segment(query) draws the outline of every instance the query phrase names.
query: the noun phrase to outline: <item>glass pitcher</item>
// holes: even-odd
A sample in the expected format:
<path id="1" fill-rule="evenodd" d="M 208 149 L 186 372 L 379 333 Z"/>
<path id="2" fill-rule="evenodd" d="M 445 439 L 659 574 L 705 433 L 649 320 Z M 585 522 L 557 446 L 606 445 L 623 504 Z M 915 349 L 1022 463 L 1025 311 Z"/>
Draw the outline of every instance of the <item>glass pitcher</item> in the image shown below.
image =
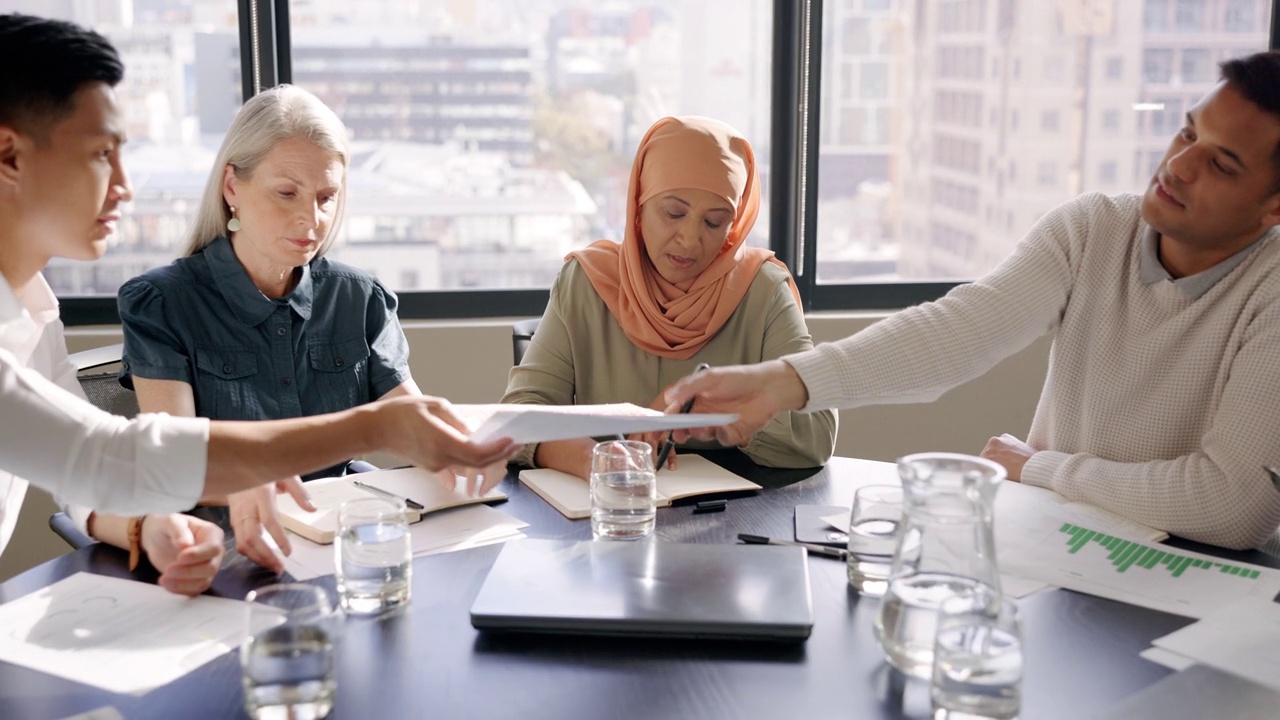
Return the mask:
<path id="1" fill-rule="evenodd" d="M 1002 465 L 978 457 L 948 453 L 920 453 L 899 458 L 898 467 L 904 491 L 904 519 L 892 563 L 887 588 L 874 629 L 890 664 L 906 674 L 927 679 L 931 675 L 938 608 L 944 600 L 957 596 L 972 596 L 976 605 L 998 604 L 1001 597 L 993 534 L 993 503 L 998 484 L 1007 476 Z"/>

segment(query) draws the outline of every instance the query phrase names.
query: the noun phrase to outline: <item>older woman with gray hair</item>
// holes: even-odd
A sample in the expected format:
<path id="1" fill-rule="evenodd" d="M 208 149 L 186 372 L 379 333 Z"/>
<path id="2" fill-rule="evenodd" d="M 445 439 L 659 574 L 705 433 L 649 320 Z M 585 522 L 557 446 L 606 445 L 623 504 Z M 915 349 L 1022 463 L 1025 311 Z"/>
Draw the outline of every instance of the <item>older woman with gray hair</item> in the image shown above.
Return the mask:
<path id="1" fill-rule="evenodd" d="M 275 419 L 325 414 L 391 396 L 420 393 L 409 372 L 407 342 L 396 315 L 397 298 L 372 275 L 326 258 L 343 216 L 349 155 L 346 130 L 337 116 L 313 95 L 297 87 L 279 85 L 246 101 L 225 136 L 181 259 L 129 281 L 118 292 L 125 341 L 121 382 L 135 389 L 141 410 L 224 420 Z M 236 534 L 238 551 L 269 569 L 280 571 L 283 564 L 262 535 L 264 527 L 286 553 L 291 545 L 279 522 L 271 487 L 229 495 L 226 516 L 219 516 L 220 508 L 200 508 L 195 513 L 218 521 Z M 308 477 L 345 473 L 345 463 Z"/>

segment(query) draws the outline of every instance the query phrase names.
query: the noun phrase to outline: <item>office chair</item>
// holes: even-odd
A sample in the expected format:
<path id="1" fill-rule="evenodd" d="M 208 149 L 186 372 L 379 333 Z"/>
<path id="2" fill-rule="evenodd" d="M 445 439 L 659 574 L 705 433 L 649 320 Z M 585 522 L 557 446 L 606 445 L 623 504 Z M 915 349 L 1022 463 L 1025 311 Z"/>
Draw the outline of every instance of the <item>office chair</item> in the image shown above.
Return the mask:
<path id="1" fill-rule="evenodd" d="M 512 328 L 513 358 L 513 365 L 519 365 L 539 325 L 540 318 L 533 318 L 516 322 Z"/>
<path id="2" fill-rule="evenodd" d="M 97 407 L 111 413 L 131 418 L 137 414 L 138 408 L 136 397 L 132 391 L 120 385 L 115 372 L 84 373 L 85 371 L 119 363 L 122 357 L 122 343 L 71 354 L 70 359 L 80 373 L 78 379 L 88 400 Z M 69 517 L 64 512 L 56 512 L 49 519 L 50 528 L 75 550 L 94 543 L 93 539 L 80 532 Z"/>

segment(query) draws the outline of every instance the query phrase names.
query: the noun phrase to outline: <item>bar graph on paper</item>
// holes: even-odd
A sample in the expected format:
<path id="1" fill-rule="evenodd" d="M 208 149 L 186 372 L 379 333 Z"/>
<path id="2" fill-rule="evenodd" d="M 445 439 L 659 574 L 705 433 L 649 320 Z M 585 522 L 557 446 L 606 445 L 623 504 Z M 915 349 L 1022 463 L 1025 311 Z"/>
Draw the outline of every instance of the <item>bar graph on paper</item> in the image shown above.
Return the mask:
<path id="1" fill-rule="evenodd" d="M 1244 597 L 1273 598 L 1280 592 L 1280 570 L 1243 563 L 1227 561 L 1211 556 L 1120 536 L 1073 522 L 1058 519 L 1038 533 L 1022 532 L 1015 541 L 1000 545 L 998 561 L 1002 572 L 1038 580 L 1069 589 L 1181 615 L 1198 618 Z"/>
<path id="2" fill-rule="evenodd" d="M 1109 552 L 1107 558 L 1114 566 L 1117 572 L 1125 572 L 1132 568 L 1151 570 L 1160 565 L 1176 579 L 1189 570 L 1215 571 L 1246 579 L 1254 580 L 1260 578 L 1261 570 L 1250 567 L 1195 557 L 1146 545 L 1064 522 L 1059 531 L 1070 535 L 1068 554 L 1076 554 L 1090 542 L 1095 542 Z"/>

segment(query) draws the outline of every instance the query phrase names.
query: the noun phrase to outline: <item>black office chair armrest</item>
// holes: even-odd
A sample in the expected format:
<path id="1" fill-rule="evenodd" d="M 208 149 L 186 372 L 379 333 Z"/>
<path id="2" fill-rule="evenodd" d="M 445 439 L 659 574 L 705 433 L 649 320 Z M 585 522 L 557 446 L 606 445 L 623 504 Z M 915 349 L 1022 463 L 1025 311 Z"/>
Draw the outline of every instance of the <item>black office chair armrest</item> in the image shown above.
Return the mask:
<path id="1" fill-rule="evenodd" d="M 94 540 L 81 532 L 69 516 L 63 512 L 57 512 L 51 515 L 49 522 L 50 528 L 74 549 L 79 549 L 94 544 Z"/>

